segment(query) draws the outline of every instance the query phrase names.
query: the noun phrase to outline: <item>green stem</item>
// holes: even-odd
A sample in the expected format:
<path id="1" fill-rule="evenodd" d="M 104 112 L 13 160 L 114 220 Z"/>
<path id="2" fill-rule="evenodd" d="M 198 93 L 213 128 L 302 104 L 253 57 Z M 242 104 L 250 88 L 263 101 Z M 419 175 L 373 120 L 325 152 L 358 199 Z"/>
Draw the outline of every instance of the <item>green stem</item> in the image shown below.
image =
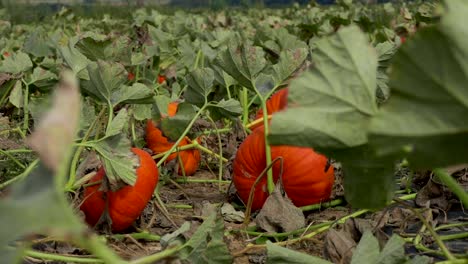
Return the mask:
<path id="1" fill-rule="evenodd" d="M 215 123 L 213 119 L 209 116 L 208 117 L 208 118 L 212 124 L 216 132 L 216 133 L 218 140 L 219 156 L 218 158 L 219 162 L 218 181 L 219 179 L 218 188 L 221 192 L 222 188 L 221 181 L 222 180 L 223 172 L 223 161 L 226 160 L 227 163 L 227 159 L 225 159 L 224 160 L 222 153 L 223 155 L 222 141 L 220 135 L 218 131 Z"/>
<path id="2" fill-rule="evenodd" d="M 194 140 L 192 144 L 194 145 L 194 147 L 210 155 L 214 156 L 219 160 L 223 162 L 228 162 L 228 160 L 222 156 L 222 147 L 220 153 L 220 154 L 215 153 L 209 149 L 203 146 L 195 140 Z M 222 166 L 222 163 L 219 164 Z M 220 141 L 220 138 L 219 139 Z"/>
<path id="3" fill-rule="evenodd" d="M 24 100 L 23 107 L 24 115 L 23 130 L 24 134 L 27 134 L 29 127 L 29 111 L 28 107 L 29 101 L 29 84 L 22 80 L 25 86 Z"/>
<path id="4" fill-rule="evenodd" d="M 9 150 L 5 150 L 2 152 L 9 153 L 29 153 L 33 152 L 33 150 L 27 149 L 13 149 Z"/>
<path id="5" fill-rule="evenodd" d="M 345 202 L 344 201 L 343 199 L 337 199 L 336 200 L 332 200 L 332 201 L 318 204 L 310 205 L 301 207 L 299 208 L 303 211 L 318 210 L 325 208 L 333 207 L 341 204 Z"/>
<path id="6" fill-rule="evenodd" d="M 108 237 L 110 238 L 118 240 L 122 240 L 128 237 L 131 237 L 138 240 L 155 241 L 160 241 L 161 237 L 161 236 L 156 235 L 146 232 L 139 232 L 141 233 L 122 234 L 115 234 Z"/>
<path id="7" fill-rule="evenodd" d="M 183 209 L 193 209 L 193 206 L 185 204 L 166 204 L 166 207 L 170 208 Z"/>
<path id="8" fill-rule="evenodd" d="M 271 164 L 272 160 L 271 153 L 271 148 L 268 142 L 268 138 L 267 137 L 269 133 L 268 113 L 265 99 L 261 97 L 260 93 L 255 89 L 257 93 L 261 100 L 261 102 L 263 113 L 264 136 L 265 146 L 266 162 L 266 166 L 270 166 L 268 165 Z M 273 172 L 271 168 L 267 170 L 267 187 L 268 191 L 270 194 L 274 191 L 274 187 Z"/>
<path id="9" fill-rule="evenodd" d="M 73 157 L 72 160 L 69 173 L 70 174 L 69 179 L 65 187 L 66 192 L 74 190 L 75 183 L 76 177 L 76 172 L 78 161 L 85 146 L 78 146 L 78 148 L 75 152 Z M 81 142 L 81 143 L 85 143 L 89 137 L 92 131 L 104 113 L 104 107 L 87 130 Z"/>
<path id="10" fill-rule="evenodd" d="M 176 246 L 171 248 L 165 249 L 165 250 L 152 255 L 146 256 L 131 262 L 129 263 L 134 264 L 148 264 L 155 263 L 163 259 L 171 256 L 175 254 L 181 250 L 186 246 L 184 245 L 179 245 L 181 246 Z"/>
<path id="11" fill-rule="evenodd" d="M 100 259 L 103 263 L 122 264 L 127 264 L 127 262 L 122 259 L 106 246 L 106 245 L 101 239 L 101 238 L 94 234 L 89 237 L 85 238 L 82 236 L 75 237 L 75 241 L 79 246 L 84 248 L 93 253 L 93 255 Z"/>
<path id="12" fill-rule="evenodd" d="M 10 159 L 20 167 L 24 170 L 27 167 L 23 164 L 11 154 L 8 152 L 4 151 L 0 149 L 0 154 L 2 154 L 6 156 Z"/>
<path id="13" fill-rule="evenodd" d="M 219 134 L 220 133 L 228 133 L 232 131 L 232 128 L 228 127 L 229 128 L 222 128 L 217 130 Z M 203 131 L 197 134 L 200 135 L 209 135 L 216 132 L 213 130 L 207 130 Z"/>
<path id="14" fill-rule="evenodd" d="M 37 159 L 32 162 L 31 163 L 22 173 L 15 177 L 11 179 L 0 184 L 0 190 L 13 183 L 19 180 L 24 178 L 29 175 L 34 168 L 35 168 L 39 161 L 39 159 Z"/>
<path id="15" fill-rule="evenodd" d="M 202 50 L 200 49 L 197 53 L 196 59 L 195 61 L 192 69 L 195 70 L 197 67 L 198 69 L 198 66 L 200 59 L 202 55 Z"/>
<path id="16" fill-rule="evenodd" d="M 468 236 L 468 232 L 464 232 L 466 233 L 460 233 L 447 235 L 443 235 L 439 236 L 442 241 L 450 240 L 459 239 L 467 238 Z"/>
<path id="17" fill-rule="evenodd" d="M 172 152 L 170 152 L 171 154 L 177 152 L 181 151 L 195 148 L 195 146 L 199 143 L 192 142 L 194 143 L 192 143 L 175 148 Z M 170 150 L 163 152 L 152 156 L 153 159 L 158 159 L 162 157 L 167 154 Z"/>
<path id="18" fill-rule="evenodd" d="M 230 184 L 231 182 L 232 181 L 221 180 L 221 181 L 217 179 L 194 179 L 189 178 L 185 179 L 175 179 L 176 182 L 181 183 L 215 183 Z"/>
<path id="19" fill-rule="evenodd" d="M 110 101 L 106 102 L 108 103 L 108 120 L 106 130 L 107 133 L 107 131 L 110 127 L 113 117 L 113 107 L 111 102 Z"/>
<path id="20" fill-rule="evenodd" d="M 158 167 L 160 167 L 165 161 L 172 152 L 177 148 L 180 143 L 185 137 L 188 133 L 196 121 L 203 112 L 210 104 L 206 103 L 205 103 L 201 109 L 197 112 L 179 138 L 174 144 L 159 161 L 157 164 Z"/>
<path id="21" fill-rule="evenodd" d="M 456 181 L 456 180 L 443 169 L 439 168 L 433 170 L 434 174 L 455 194 L 461 201 L 465 208 L 468 208 L 468 192 L 465 191 Z"/>
<path id="22" fill-rule="evenodd" d="M 240 99 L 243 109 L 242 122 L 244 126 L 248 123 L 249 119 L 249 113 L 248 96 L 248 92 L 247 88 L 243 87 L 241 91 L 241 95 Z"/>
<path id="23" fill-rule="evenodd" d="M 23 253 L 27 256 L 43 260 L 47 260 L 58 261 L 68 263 L 104 263 L 102 260 L 93 258 L 85 257 L 66 256 L 55 254 L 47 253 L 31 250 L 27 250 Z"/>

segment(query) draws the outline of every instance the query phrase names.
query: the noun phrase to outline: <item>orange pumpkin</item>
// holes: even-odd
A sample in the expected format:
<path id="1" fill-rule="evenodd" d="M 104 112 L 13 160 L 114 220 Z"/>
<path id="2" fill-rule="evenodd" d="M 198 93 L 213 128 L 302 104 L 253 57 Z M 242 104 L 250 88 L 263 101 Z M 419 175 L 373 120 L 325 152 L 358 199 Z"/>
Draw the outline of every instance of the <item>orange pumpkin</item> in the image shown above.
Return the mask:
<path id="1" fill-rule="evenodd" d="M 282 110 L 286 108 L 288 103 L 288 88 L 286 88 L 276 92 L 267 100 L 266 104 L 268 115 L 270 115 L 274 113 Z M 260 108 L 258 112 L 257 111 L 256 119 L 261 118 L 263 115 L 263 109 Z"/>
<path id="2" fill-rule="evenodd" d="M 166 81 L 166 77 L 162 75 L 158 75 L 158 84 L 161 84 L 165 82 Z"/>
<path id="3" fill-rule="evenodd" d="M 90 226 L 95 226 L 104 213 L 107 202 L 109 215 L 112 222 L 111 227 L 113 231 L 118 232 L 126 229 L 139 217 L 149 201 L 158 183 L 159 173 L 156 164 L 150 155 L 146 152 L 137 148 L 132 148 L 132 152 L 136 154 L 140 160 L 140 165 L 136 171 L 137 178 L 134 186 L 129 185 L 125 186 L 114 192 L 110 191 L 104 192 L 99 189 L 101 184 L 97 184 L 86 187 L 84 191 L 84 200 L 80 208 L 84 212 L 86 221 Z M 95 183 L 101 181 L 105 176 L 105 171 L 102 166 L 93 178 L 88 183 Z"/>
<path id="4" fill-rule="evenodd" d="M 302 206 L 319 203 L 329 199 L 334 181 L 334 168 L 328 164 L 327 158 L 310 148 L 290 146 L 271 146 L 272 161 L 278 157 L 282 157 L 283 161 L 283 169 L 282 180 L 284 189 L 288 196 L 297 207 Z M 263 126 L 254 130 L 252 134 L 248 136 L 240 146 L 233 164 L 233 182 L 242 201 L 247 204 L 250 191 L 257 178 L 266 167 L 266 162 L 264 132 Z M 258 183 L 255 188 L 252 206 L 252 211 L 261 209 L 268 196 L 267 183 L 266 174 Z M 272 167 L 274 180 L 276 183 L 280 175 L 281 167 L 280 162 L 276 162 Z"/>
<path id="5" fill-rule="evenodd" d="M 286 108 L 288 103 L 288 88 L 287 88 L 280 90 L 275 93 L 267 100 L 266 104 L 268 115 L 272 115 L 274 113 L 282 110 Z M 257 113 L 256 116 L 257 121 L 258 119 L 263 118 L 263 109 L 260 108 Z M 250 129 L 253 130 L 263 125 L 263 123 L 258 123 L 258 124 L 251 126 Z"/>
<path id="6" fill-rule="evenodd" d="M 147 146 L 156 154 L 162 153 L 167 151 L 171 149 L 175 142 L 171 142 L 168 138 L 164 136 L 162 131 L 158 128 L 153 120 L 148 120 L 146 128 L 146 138 Z M 194 174 L 198 168 L 201 158 L 200 151 L 197 149 L 190 149 L 177 152 L 170 154 L 166 161 L 167 162 L 177 158 L 179 154 L 182 162 L 180 165 L 178 172 L 179 175 L 183 175 L 182 165 L 186 175 L 190 176 Z M 176 102 L 171 102 L 168 107 L 168 116 L 175 116 L 177 111 L 178 103 Z M 191 143 L 189 139 L 186 137 L 177 145 L 180 147 Z M 161 117 L 165 119 L 165 116 Z"/>

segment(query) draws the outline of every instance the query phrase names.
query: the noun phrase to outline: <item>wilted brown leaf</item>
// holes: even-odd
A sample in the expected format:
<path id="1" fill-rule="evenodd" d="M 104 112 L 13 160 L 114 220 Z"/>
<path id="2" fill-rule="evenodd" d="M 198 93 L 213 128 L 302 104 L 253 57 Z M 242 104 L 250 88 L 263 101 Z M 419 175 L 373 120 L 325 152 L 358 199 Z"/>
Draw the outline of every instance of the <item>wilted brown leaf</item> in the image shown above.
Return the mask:
<path id="1" fill-rule="evenodd" d="M 258 215 L 255 219 L 256 224 L 265 231 L 270 232 L 289 232 L 304 227 L 306 223 L 303 212 L 299 208 L 295 207 L 289 198 L 282 194 L 282 189 L 281 180 L 276 184 L 274 192 L 270 194 Z"/>
<path id="2" fill-rule="evenodd" d="M 74 75 L 71 71 L 64 71 L 61 76 L 61 80 L 55 91 L 54 95 L 52 108 L 47 112 L 44 115 L 36 126 L 35 131 L 26 139 L 26 143 L 34 150 L 38 153 L 41 159 L 48 168 L 56 172 L 67 153 L 70 145 L 73 141 L 77 130 L 80 113 L 80 96 L 78 82 Z"/>

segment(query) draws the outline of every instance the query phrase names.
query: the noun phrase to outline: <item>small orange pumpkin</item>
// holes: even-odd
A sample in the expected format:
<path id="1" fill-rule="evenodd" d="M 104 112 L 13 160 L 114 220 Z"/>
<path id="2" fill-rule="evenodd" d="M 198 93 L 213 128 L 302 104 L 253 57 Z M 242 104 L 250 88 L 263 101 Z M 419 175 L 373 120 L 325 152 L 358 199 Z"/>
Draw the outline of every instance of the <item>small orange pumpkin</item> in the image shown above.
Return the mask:
<path id="1" fill-rule="evenodd" d="M 125 186 L 114 192 L 110 191 L 104 192 L 99 190 L 101 185 L 97 184 L 86 187 L 84 191 L 84 200 L 80 208 L 84 212 L 86 221 L 90 226 L 95 226 L 98 222 L 105 210 L 107 201 L 109 215 L 112 222 L 111 227 L 113 231 L 118 232 L 127 229 L 141 214 L 151 197 L 158 183 L 159 173 L 156 164 L 150 155 L 146 152 L 137 148 L 132 148 L 132 152 L 136 154 L 140 160 L 140 165 L 136 171 L 137 178 L 134 186 L 129 185 Z M 95 183 L 101 181 L 106 175 L 103 167 L 101 167 L 96 174 L 88 183 Z"/>
<path id="2" fill-rule="evenodd" d="M 153 120 L 148 120 L 146 128 L 146 140 L 148 148 L 152 150 L 156 154 L 162 153 L 167 151 L 171 149 L 175 142 L 171 142 L 168 138 L 164 136 L 162 131 L 158 128 Z M 177 158 L 179 154 L 182 162 L 178 171 L 178 175 L 183 175 L 182 166 L 185 172 L 185 175 L 189 176 L 195 174 L 196 170 L 198 169 L 201 158 L 200 151 L 197 149 L 190 149 L 173 153 L 169 155 L 166 161 L 167 162 Z M 168 116 L 172 117 L 176 115 L 178 104 L 177 102 L 171 102 L 168 107 Z M 190 139 L 186 137 L 177 145 L 180 147 L 191 143 Z M 161 117 L 165 119 L 165 116 Z"/>
<path id="3" fill-rule="evenodd" d="M 288 196 L 297 207 L 302 206 L 319 203 L 329 199 L 334 181 L 334 169 L 332 165 L 328 164 L 327 158 L 310 148 L 290 146 L 271 146 L 272 161 L 278 157 L 282 157 L 283 161 L 283 169 L 282 180 L 284 189 Z M 266 162 L 264 132 L 263 125 L 252 132 L 244 141 L 240 146 L 233 164 L 233 182 L 242 201 L 247 205 L 250 191 L 257 178 L 266 167 Z M 265 175 L 258 183 L 255 188 L 252 206 L 252 211 L 261 209 L 268 196 L 267 183 L 267 178 Z M 278 161 L 272 167 L 274 180 L 276 183 L 280 175 L 281 166 Z"/>

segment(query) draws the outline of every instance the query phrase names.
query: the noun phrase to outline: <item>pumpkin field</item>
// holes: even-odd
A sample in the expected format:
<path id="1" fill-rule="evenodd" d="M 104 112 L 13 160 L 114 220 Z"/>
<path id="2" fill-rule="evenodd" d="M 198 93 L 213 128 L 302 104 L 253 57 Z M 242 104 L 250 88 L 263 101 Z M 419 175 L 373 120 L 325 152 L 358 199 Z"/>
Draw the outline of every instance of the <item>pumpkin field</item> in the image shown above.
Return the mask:
<path id="1" fill-rule="evenodd" d="M 120 13 L 104 12 L 94 16 L 79 15 L 72 6 L 30 22 L 11 20 L 9 10 L 0 6 L 0 263 L 134 263 L 314 263 L 468 264 L 468 0 L 400 1 L 364 5 L 363 1 L 339 0 L 335 5 L 322 6 L 311 0 L 309 5 L 296 4 L 280 8 L 178 9 L 159 9 L 155 7 L 121 9 Z"/>

